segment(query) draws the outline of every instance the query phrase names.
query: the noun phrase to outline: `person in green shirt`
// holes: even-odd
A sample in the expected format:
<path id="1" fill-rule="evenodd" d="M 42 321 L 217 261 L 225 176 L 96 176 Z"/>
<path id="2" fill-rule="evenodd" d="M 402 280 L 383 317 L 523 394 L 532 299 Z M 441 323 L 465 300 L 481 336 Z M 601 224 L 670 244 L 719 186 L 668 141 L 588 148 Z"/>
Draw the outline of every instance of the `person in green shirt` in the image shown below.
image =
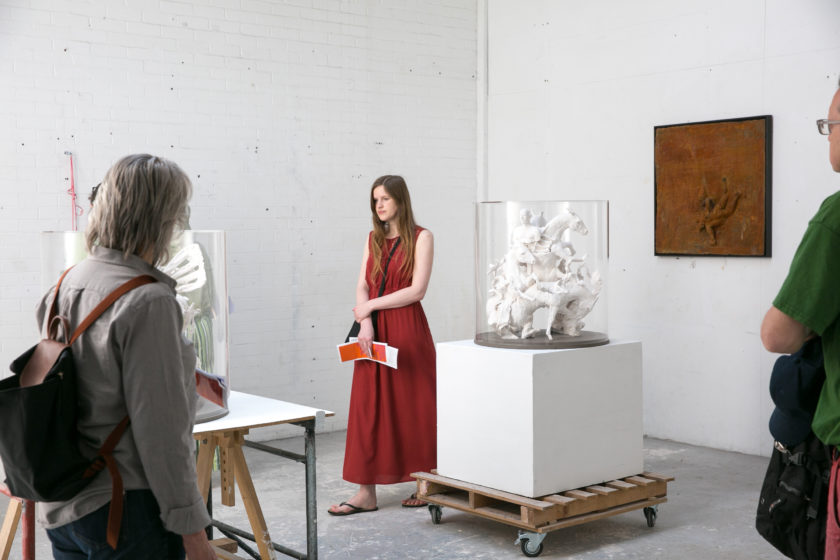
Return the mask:
<path id="1" fill-rule="evenodd" d="M 799 350 L 805 341 L 815 336 L 822 337 L 826 377 L 812 423 L 812 430 L 822 442 L 835 448 L 840 446 L 840 190 L 825 199 L 816 214 L 811 220 L 793 259 L 788 275 L 761 324 L 761 340 L 767 351 L 789 354 Z M 825 560 L 840 560 L 840 526 L 837 521 L 838 502 L 837 479 L 840 460 L 834 451 L 829 489 Z M 840 88 L 833 96 L 828 112 L 828 118 L 817 120 L 818 132 L 828 136 L 830 162 L 834 171 L 840 173 Z"/>

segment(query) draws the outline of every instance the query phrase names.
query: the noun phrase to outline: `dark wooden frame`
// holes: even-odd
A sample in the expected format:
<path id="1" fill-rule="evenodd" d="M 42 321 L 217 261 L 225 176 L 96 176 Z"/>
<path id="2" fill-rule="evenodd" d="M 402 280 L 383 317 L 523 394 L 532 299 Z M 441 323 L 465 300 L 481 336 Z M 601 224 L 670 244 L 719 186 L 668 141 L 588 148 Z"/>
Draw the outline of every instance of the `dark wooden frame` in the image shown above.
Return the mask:
<path id="1" fill-rule="evenodd" d="M 769 257 L 771 253 L 772 119 L 771 115 L 660 126 L 654 127 L 654 172 L 655 176 L 654 199 L 654 254 L 662 256 L 738 256 Z"/>

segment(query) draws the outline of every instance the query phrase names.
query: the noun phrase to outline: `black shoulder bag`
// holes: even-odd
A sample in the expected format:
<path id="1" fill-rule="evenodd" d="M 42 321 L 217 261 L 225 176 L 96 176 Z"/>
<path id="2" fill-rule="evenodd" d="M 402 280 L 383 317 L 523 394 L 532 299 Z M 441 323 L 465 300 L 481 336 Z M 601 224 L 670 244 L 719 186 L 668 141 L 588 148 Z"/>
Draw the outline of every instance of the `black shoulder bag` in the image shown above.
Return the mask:
<path id="1" fill-rule="evenodd" d="M 771 432 L 776 440 L 761 489 L 756 516 L 756 529 L 766 540 L 787 557 L 798 560 L 822 560 L 825 543 L 828 491 L 831 462 L 830 447 L 823 444 L 809 428 L 825 376 L 820 339 L 807 341 L 797 353 L 778 357 L 771 378 L 771 391 L 776 407 L 770 422 Z"/>
<path id="2" fill-rule="evenodd" d="M 392 257 L 400 242 L 400 238 L 397 238 L 390 252 L 382 273 L 382 282 L 377 297 L 381 297 L 383 294 L 385 289 L 386 277 L 388 266 Z M 345 340 L 347 343 L 351 337 L 358 337 L 360 330 L 360 323 L 355 320 Z M 376 338 L 376 330 L 378 311 L 373 311 L 370 316 L 373 324 L 375 334 L 374 338 Z"/>

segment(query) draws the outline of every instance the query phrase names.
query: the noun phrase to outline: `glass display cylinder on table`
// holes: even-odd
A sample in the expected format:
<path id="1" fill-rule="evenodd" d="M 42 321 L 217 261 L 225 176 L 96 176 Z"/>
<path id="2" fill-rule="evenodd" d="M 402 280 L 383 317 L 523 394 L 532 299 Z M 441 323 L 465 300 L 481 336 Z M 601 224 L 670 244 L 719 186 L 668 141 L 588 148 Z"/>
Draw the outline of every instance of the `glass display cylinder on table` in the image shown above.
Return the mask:
<path id="1" fill-rule="evenodd" d="M 208 230 L 185 230 L 173 239 L 169 261 L 157 267 L 176 280 L 176 297 L 184 316 L 184 335 L 193 342 L 197 357 L 197 366 L 217 390 L 218 403 L 199 398 L 195 423 L 212 420 L 227 415 L 230 387 L 228 341 L 228 303 L 226 273 L 226 244 L 224 231 Z M 84 232 L 64 231 L 51 231 L 41 233 L 41 284 L 43 293 L 54 285 L 63 271 L 87 257 Z"/>
<path id="2" fill-rule="evenodd" d="M 533 349 L 574 348 L 603 345 L 609 342 L 606 307 L 608 256 L 608 201 L 495 201 L 477 203 L 476 208 L 476 314 L 475 343 L 484 346 Z"/>

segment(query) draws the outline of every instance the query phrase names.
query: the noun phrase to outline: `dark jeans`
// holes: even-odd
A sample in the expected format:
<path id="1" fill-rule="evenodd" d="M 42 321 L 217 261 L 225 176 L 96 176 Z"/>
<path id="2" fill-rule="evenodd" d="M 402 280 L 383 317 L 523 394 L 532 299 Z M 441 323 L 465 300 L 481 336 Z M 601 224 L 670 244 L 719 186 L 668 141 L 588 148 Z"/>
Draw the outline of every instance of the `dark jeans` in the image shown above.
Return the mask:
<path id="1" fill-rule="evenodd" d="M 184 560 L 185 554 L 181 536 L 170 532 L 164 528 L 160 519 L 160 510 L 155 498 L 150 490 L 133 490 L 125 492 L 122 520 L 117 550 L 113 550 L 108 544 L 106 534 L 110 503 L 78 520 L 54 529 L 48 529 L 47 533 L 52 545 L 54 558 L 58 560 L 113 560 L 117 559 L 134 560 Z"/>

